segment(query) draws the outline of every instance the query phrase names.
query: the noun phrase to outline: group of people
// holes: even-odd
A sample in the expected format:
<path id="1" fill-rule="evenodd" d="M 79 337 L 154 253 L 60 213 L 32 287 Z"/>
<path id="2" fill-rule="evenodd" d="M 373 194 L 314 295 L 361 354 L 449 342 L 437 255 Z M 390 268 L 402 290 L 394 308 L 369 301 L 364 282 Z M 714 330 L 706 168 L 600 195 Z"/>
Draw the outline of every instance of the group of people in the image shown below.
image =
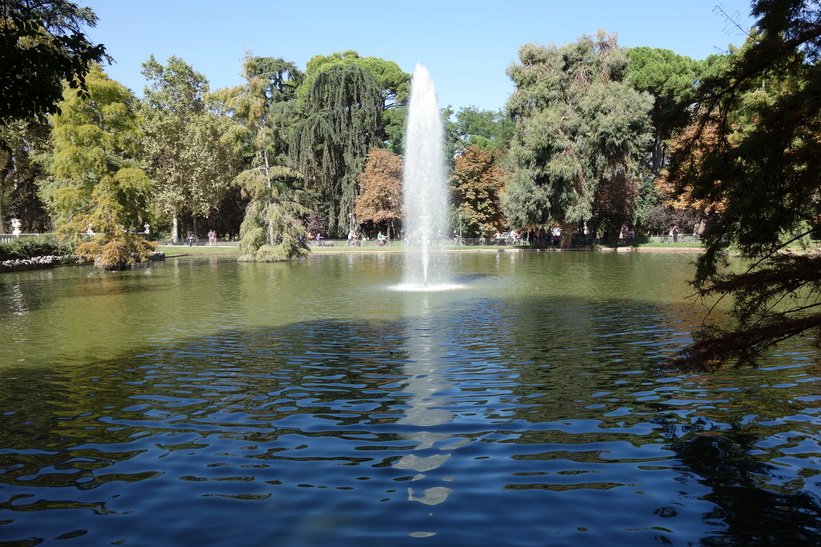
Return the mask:
<path id="1" fill-rule="evenodd" d="M 207 235 L 209 243 L 209 246 L 215 246 L 217 242 L 217 235 L 216 231 L 212 229 L 208 233 Z M 197 237 L 193 232 L 189 231 L 186 237 L 186 241 L 189 247 L 193 246 L 197 241 Z"/>
<path id="2" fill-rule="evenodd" d="M 501 233 L 497 231 L 494 235 L 495 240 L 505 242 L 509 244 L 527 244 L 542 247 L 550 245 L 558 246 L 561 235 L 561 228 L 557 226 L 547 230 L 543 226 L 536 230 L 532 229 L 521 234 L 515 231 Z"/>

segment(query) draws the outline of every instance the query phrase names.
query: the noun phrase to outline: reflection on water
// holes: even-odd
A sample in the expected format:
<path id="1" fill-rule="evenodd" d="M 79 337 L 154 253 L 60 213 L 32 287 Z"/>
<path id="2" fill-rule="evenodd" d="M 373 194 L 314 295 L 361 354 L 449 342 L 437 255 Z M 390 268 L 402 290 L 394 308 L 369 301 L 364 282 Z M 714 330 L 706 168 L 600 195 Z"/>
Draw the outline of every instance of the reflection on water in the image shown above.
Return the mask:
<path id="1" fill-rule="evenodd" d="M 419 473 L 411 480 L 424 481 L 427 473 L 441 467 L 451 457 L 451 452 L 433 451 L 435 443 L 451 438 L 449 434 L 435 432 L 435 426 L 452 423 L 453 414 L 443 406 L 445 400 L 440 393 L 453 386 L 444 382 L 440 370 L 445 362 L 445 352 L 451 340 L 451 334 L 445 325 L 437 325 L 432 315 L 428 294 L 422 294 L 417 302 L 409 306 L 405 316 L 416 318 L 407 322 L 405 340 L 405 352 L 409 357 L 403 364 L 402 370 L 407 379 L 404 390 L 410 395 L 405 415 L 397 423 L 414 425 L 419 429 L 407 437 L 417 442 L 414 452 L 404 456 L 392 465 L 398 469 L 410 469 Z M 420 496 L 408 486 L 408 499 L 427 505 L 437 505 L 444 502 L 452 491 L 448 486 L 425 486 Z M 448 448 L 462 444 L 458 442 Z"/>
<path id="2" fill-rule="evenodd" d="M 61 541 L 78 544 L 337 545 L 470 545 L 813 544 L 819 536 L 819 355 L 800 343 L 782 347 L 763 370 L 700 375 L 659 373 L 655 364 L 686 341 L 701 312 L 685 301 L 686 257 L 564 253 L 459 254 L 461 290 L 414 294 L 389 290 L 401 277 L 401 255 L 316 257 L 298 264 L 263 265 L 181 260 L 120 274 L 99 275 L 84 267 L 0 275 L 0 309 L 25 312 L 0 314 L 0 540 L 22 545 Z"/>

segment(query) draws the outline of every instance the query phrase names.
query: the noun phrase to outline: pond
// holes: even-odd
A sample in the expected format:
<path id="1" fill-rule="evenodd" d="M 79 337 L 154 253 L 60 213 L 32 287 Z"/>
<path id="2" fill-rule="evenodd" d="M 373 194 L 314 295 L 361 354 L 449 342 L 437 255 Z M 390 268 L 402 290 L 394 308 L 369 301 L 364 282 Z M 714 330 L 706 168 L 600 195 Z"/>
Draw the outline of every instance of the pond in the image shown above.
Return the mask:
<path id="1" fill-rule="evenodd" d="M 79 266 L 0 275 L 0 542 L 19 545 L 485 545 L 814 544 L 821 534 L 820 355 L 801 341 L 781 347 L 761 369 L 700 375 L 662 372 L 657 365 L 687 342 L 705 311 L 688 297 L 692 254 L 511 252 L 451 254 L 458 289 L 438 292 L 401 292 L 402 254 L 320 255 L 292 264 L 239 264 L 230 259 L 180 258 L 115 274 Z"/>

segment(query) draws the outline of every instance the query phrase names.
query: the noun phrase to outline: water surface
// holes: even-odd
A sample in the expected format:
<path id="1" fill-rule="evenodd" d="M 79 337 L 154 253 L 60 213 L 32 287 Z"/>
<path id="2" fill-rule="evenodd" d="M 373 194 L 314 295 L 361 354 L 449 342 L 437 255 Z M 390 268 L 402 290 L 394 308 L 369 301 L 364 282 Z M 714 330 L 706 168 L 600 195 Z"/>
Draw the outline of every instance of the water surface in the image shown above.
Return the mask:
<path id="1" fill-rule="evenodd" d="M 0 540 L 15 544 L 136 545 L 469 545 L 811 544 L 819 538 L 819 353 L 800 343 L 782 347 L 761 370 L 702 375 L 661 373 L 656 365 L 687 341 L 704 310 L 687 300 L 690 254 L 508 253 L 453 254 L 458 290 L 428 293 L 391 291 L 402 279 L 402 255 L 316 256 L 297 264 L 240 264 L 224 259 L 179 259 L 121 273 L 103 273 L 83 267 L 0 275 Z"/>

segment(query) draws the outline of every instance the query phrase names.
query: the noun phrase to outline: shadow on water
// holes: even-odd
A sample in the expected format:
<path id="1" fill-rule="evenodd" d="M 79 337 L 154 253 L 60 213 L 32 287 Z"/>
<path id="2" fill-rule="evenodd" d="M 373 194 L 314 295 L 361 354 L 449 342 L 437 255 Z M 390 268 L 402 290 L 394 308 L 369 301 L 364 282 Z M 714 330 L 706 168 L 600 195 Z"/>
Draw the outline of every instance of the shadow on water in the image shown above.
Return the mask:
<path id="1" fill-rule="evenodd" d="M 684 341 L 691 318 L 682 308 L 638 302 L 561 297 L 481 298 L 434 313 L 435 297 L 422 294 L 405 300 L 406 316 L 396 320 L 314 320 L 267 328 L 228 329 L 172 344 L 147 347 L 115 358 L 47 370 L 18 367 L 0 368 L 0 540 L 25 544 L 75 538 L 84 544 L 137 543 L 235 544 L 239 537 L 245 545 L 399 544 L 432 538 L 436 544 L 477 545 L 493 538 L 512 545 L 533 544 L 535 538 L 554 538 L 560 543 L 623 544 L 701 542 L 705 544 L 806 543 L 819 535 L 819 487 L 818 364 L 813 354 L 798 349 L 767 372 L 731 373 L 718 377 L 660 374 L 655 365 Z"/>

